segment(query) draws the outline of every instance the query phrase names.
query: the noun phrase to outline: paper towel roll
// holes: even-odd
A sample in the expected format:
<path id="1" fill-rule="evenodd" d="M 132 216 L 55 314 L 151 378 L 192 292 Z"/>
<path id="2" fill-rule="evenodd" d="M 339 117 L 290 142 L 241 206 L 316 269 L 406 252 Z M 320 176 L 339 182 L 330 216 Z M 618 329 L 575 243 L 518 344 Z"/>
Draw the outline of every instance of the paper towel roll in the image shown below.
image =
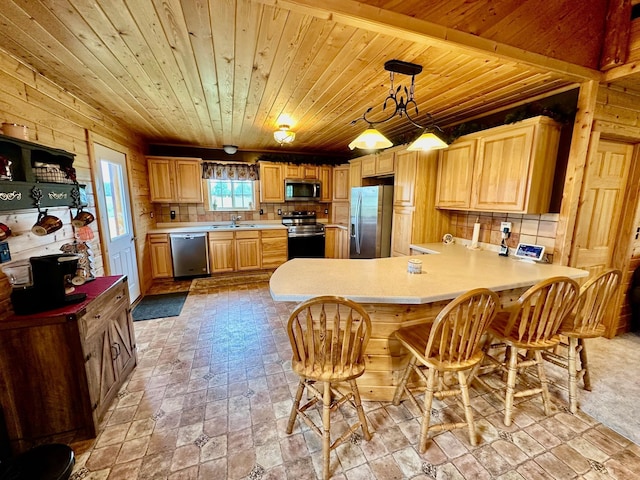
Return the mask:
<path id="1" fill-rule="evenodd" d="M 478 248 L 479 235 L 480 229 L 480 223 L 475 223 L 474 226 L 471 243 L 471 248 L 476 249 Z"/>

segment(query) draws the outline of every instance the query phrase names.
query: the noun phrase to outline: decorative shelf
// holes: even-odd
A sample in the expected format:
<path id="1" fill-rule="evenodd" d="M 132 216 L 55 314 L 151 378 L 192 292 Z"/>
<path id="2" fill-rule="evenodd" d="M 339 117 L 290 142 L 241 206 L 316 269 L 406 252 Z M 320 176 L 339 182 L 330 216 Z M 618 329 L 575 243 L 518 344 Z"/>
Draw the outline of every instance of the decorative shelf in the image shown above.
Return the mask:
<path id="1" fill-rule="evenodd" d="M 80 206 L 87 206 L 87 197 L 84 185 L 52 183 L 9 181 L 0 181 L 0 211 L 27 209 L 37 207 L 36 200 L 33 195 L 33 189 L 39 189 L 43 195 L 40 198 L 40 208 L 44 208 L 60 206 L 67 206 L 71 207 Z M 78 201 L 74 200 L 77 196 Z"/>

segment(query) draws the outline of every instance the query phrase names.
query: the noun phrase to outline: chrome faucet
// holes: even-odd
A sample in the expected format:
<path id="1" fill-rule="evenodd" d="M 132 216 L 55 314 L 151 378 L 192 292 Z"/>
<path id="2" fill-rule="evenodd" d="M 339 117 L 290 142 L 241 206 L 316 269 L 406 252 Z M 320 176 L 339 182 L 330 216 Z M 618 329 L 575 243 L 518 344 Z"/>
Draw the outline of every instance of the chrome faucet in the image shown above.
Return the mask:
<path id="1" fill-rule="evenodd" d="M 232 215 L 231 218 L 231 223 L 233 227 L 237 226 L 237 221 L 241 219 L 242 217 L 239 215 Z"/>

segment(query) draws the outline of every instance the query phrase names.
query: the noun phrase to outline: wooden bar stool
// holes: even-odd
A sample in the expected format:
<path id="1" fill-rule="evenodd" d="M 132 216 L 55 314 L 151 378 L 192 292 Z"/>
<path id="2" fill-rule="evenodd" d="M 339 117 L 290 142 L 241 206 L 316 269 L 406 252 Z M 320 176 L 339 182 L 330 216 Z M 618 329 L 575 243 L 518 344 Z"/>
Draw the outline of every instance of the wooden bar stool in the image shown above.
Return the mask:
<path id="1" fill-rule="evenodd" d="M 429 431 L 442 431 L 467 427 L 471 445 L 477 445 L 475 426 L 469 396 L 469 381 L 484 355 L 480 345 L 480 340 L 499 309 L 499 298 L 495 293 L 487 289 L 475 289 L 459 296 L 448 304 L 438 315 L 432 324 L 420 324 L 400 329 L 395 332 L 395 336 L 410 353 L 411 357 L 398 385 L 393 400 L 394 405 L 399 405 L 403 392 L 422 414 L 422 424 L 419 442 L 420 454 L 425 452 Z M 433 398 L 443 399 L 455 395 L 461 396 L 466 422 L 433 424 L 430 421 Z M 422 408 L 407 385 L 411 372 L 416 372 L 425 382 L 427 386 L 424 395 L 424 405 Z M 458 383 L 455 387 L 445 384 L 444 376 L 447 371 L 457 373 Z"/>
<path id="2" fill-rule="evenodd" d="M 608 269 L 583 284 L 581 289 L 575 309 L 560 326 L 560 335 L 567 338 L 567 343 L 561 343 L 561 347 L 566 347 L 566 356 L 550 351 L 542 353 L 544 359 L 563 368 L 568 371 L 569 398 L 570 411 L 575 414 L 577 410 L 577 387 L 578 379 L 582 378 L 585 390 L 591 391 L 591 385 L 588 368 L 585 339 L 599 337 L 605 334 L 604 316 L 611 303 L 620 284 L 622 275 L 620 270 Z M 580 368 L 578 368 L 578 356 L 580 360 Z"/>
<path id="3" fill-rule="evenodd" d="M 501 362 L 489 356 L 498 366 L 507 371 L 504 423 L 508 427 L 512 422 L 514 398 L 535 395 L 542 395 L 543 406 L 546 415 L 550 415 L 548 386 L 541 351 L 555 348 L 560 343 L 559 329 L 562 323 L 571 312 L 577 300 L 579 287 L 575 281 L 567 277 L 554 277 L 538 283 L 524 292 L 511 308 L 498 314 L 489 329 L 492 336 L 506 346 L 505 361 Z M 540 387 L 525 389 L 515 392 L 517 376 L 524 374 L 526 369 L 536 365 Z M 526 350 L 527 356 L 521 356 L 518 350 Z"/>
<path id="4" fill-rule="evenodd" d="M 292 407 L 286 433 L 291 434 L 298 414 L 312 430 L 323 438 L 323 475 L 325 480 L 330 478 L 330 452 L 361 428 L 364 437 L 368 442 L 371 438 L 355 379 L 365 373 L 364 352 L 370 337 L 371 325 L 369 315 L 360 305 L 345 298 L 334 296 L 321 296 L 303 302 L 291 313 L 287 329 L 293 353 L 292 370 L 300 376 L 296 397 Z M 330 414 L 346 402 L 357 410 L 359 421 L 351 426 L 337 439 L 332 443 L 330 433 Z M 306 411 L 318 402 L 322 404 L 322 428 L 316 425 Z M 348 393 L 343 394 L 334 388 L 335 384 L 344 382 L 349 387 Z M 311 398 L 305 405 L 300 405 L 305 388 Z M 317 388 L 315 382 L 322 382 L 322 387 Z"/>

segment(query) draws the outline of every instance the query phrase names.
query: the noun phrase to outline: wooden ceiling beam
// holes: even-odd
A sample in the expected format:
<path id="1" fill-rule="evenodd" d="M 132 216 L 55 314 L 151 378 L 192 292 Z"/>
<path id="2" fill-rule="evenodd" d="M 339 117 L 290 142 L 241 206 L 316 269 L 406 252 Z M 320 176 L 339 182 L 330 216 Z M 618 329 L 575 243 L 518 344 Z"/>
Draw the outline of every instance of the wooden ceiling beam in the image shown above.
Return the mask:
<path id="1" fill-rule="evenodd" d="M 573 81 L 600 80 L 601 72 L 507 45 L 412 17 L 351 0 L 325 0 L 321 2 L 314 0 L 257 0 L 266 4 L 338 22 L 419 43 L 435 44 L 453 51 L 459 49 L 460 53 L 484 54 L 493 57 L 541 68 L 570 77 Z"/>

